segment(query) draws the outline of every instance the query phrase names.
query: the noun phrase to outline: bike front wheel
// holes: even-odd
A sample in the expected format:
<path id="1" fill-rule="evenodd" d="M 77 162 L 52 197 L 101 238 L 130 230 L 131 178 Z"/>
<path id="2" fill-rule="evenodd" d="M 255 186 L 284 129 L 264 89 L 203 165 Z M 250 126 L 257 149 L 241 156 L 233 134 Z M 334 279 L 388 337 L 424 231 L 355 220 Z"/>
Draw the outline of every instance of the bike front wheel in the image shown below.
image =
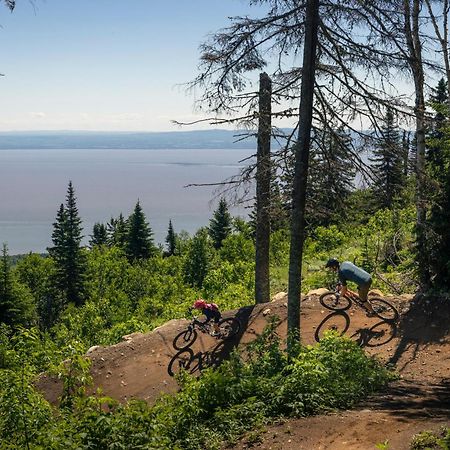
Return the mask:
<path id="1" fill-rule="evenodd" d="M 338 296 L 333 292 L 327 292 L 329 293 L 322 294 L 319 298 L 320 303 L 326 308 L 333 311 L 343 311 L 348 309 L 351 305 L 351 300 L 346 297 L 342 296 Z"/>
<path id="2" fill-rule="evenodd" d="M 181 332 L 174 338 L 173 343 L 173 347 L 177 350 L 182 350 L 187 348 L 191 346 L 195 341 L 197 337 L 197 332 L 194 328 L 190 327 L 189 328 Z"/>
<path id="3" fill-rule="evenodd" d="M 376 315 L 381 319 L 389 322 L 393 322 L 398 320 L 399 314 L 396 308 L 391 304 L 385 300 L 377 297 L 373 297 L 369 299 L 369 300 Z"/>
<path id="4" fill-rule="evenodd" d="M 237 335 L 240 331 L 241 326 L 239 320 L 233 317 L 229 318 L 228 318 L 220 320 L 218 324 L 219 325 L 220 333 L 220 337 L 225 340 L 230 339 Z"/>

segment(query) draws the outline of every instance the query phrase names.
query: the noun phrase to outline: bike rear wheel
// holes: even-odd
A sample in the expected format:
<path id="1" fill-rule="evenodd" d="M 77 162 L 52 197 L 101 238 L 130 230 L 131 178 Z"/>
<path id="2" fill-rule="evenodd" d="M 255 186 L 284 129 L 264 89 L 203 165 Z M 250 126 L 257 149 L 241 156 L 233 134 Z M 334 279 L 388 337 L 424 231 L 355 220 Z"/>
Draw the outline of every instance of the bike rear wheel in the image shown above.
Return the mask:
<path id="1" fill-rule="evenodd" d="M 397 321 L 399 317 L 399 314 L 396 308 L 391 304 L 385 300 L 377 297 L 370 297 L 369 300 L 375 313 L 380 319 L 391 322 Z"/>
<path id="2" fill-rule="evenodd" d="M 351 300 L 346 297 L 342 296 L 338 296 L 333 292 L 327 292 L 329 293 L 322 294 L 319 298 L 320 303 L 326 308 L 333 311 L 343 311 L 348 309 L 351 305 Z"/>
<path id="3" fill-rule="evenodd" d="M 197 331 L 190 327 L 189 328 L 181 332 L 174 338 L 173 343 L 173 347 L 177 350 L 181 350 L 186 349 L 186 348 L 191 346 L 195 341 L 197 337 Z"/>
<path id="4" fill-rule="evenodd" d="M 233 317 L 229 318 L 223 319 L 219 321 L 220 337 L 225 340 L 230 339 L 237 335 L 239 332 L 241 327 L 240 324 L 239 320 Z"/>

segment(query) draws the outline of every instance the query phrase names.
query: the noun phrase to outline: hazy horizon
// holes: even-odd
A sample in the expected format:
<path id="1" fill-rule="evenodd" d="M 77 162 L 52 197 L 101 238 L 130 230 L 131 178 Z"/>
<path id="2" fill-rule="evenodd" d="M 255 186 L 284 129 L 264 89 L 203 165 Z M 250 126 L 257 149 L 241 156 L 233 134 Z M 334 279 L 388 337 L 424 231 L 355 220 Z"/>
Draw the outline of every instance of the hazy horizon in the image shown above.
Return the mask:
<path id="1" fill-rule="evenodd" d="M 51 243 L 52 226 L 60 204 L 64 203 L 69 180 L 73 182 L 80 216 L 83 222 L 85 238 L 82 245 L 87 244 L 95 222 L 106 222 L 122 213 L 126 218 L 130 215 L 138 198 L 154 233 L 155 242 L 164 244 L 169 221 L 171 219 L 176 232 L 183 230 L 193 233 L 201 226 L 207 226 L 214 210 L 217 206 L 217 201 L 212 201 L 214 187 L 184 187 L 191 183 L 212 183 L 219 182 L 239 172 L 244 163 L 238 162 L 252 154 L 246 149 L 221 150 L 213 149 L 184 150 L 180 149 L 123 150 L 99 149 L 81 150 L 36 149 L 32 150 L 0 150 L 0 192 L 4 193 L 0 207 L 0 243 L 7 242 L 10 255 L 32 252 L 43 253 Z M 246 216 L 246 211 L 242 208 L 232 208 L 232 214 Z"/>

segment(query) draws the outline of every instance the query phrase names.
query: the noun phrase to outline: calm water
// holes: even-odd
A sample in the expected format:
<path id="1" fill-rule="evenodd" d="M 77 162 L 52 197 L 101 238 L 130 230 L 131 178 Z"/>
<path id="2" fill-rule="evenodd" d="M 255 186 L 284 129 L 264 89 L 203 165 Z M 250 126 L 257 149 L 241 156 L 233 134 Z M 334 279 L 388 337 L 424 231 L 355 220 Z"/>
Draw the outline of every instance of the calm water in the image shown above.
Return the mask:
<path id="1" fill-rule="evenodd" d="M 239 161 L 251 155 L 251 150 L 104 150 L 65 150 L 0 150 L 0 243 L 7 242 L 10 255 L 29 252 L 44 252 L 51 243 L 52 224 L 60 204 L 64 203 L 68 183 L 71 179 L 75 189 L 80 217 L 82 217 L 86 244 L 95 222 L 107 222 L 112 216 L 117 217 L 121 211 L 128 218 L 138 198 L 154 233 L 155 242 L 163 243 L 167 233 L 168 223 L 171 218 L 176 232 L 183 229 L 192 234 L 201 226 L 207 225 L 218 201 L 211 202 L 214 187 L 183 187 L 191 183 L 212 183 L 221 181 L 237 173 L 246 164 Z M 234 215 L 245 215 L 244 209 L 231 209 Z"/>

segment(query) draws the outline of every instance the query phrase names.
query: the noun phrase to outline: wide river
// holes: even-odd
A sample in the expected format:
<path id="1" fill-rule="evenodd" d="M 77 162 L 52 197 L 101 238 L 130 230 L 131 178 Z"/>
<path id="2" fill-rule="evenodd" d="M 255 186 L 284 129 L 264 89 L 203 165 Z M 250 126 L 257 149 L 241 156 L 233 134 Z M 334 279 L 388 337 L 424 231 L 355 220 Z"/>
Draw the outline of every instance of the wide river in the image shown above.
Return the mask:
<path id="1" fill-rule="evenodd" d="M 64 203 L 69 180 L 73 182 L 79 212 L 83 225 L 86 245 L 95 222 L 105 223 L 122 212 L 126 219 L 139 199 L 154 234 L 155 243 L 164 243 L 170 218 L 176 231 L 185 230 L 192 234 L 200 227 L 207 225 L 217 205 L 213 187 L 184 187 L 189 184 L 220 182 L 238 173 L 248 163 L 241 161 L 252 154 L 252 150 L 231 149 L 215 150 L 200 149 L 196 150 L 118 150 L 114 149 L 76 150 L 63 149 L 59 150 L 0 150 L 0 243 L 7 243 L 10 255 L 31 252 L 44 252 L 51 243 L 52 226 L 60 204 Z M 233 215 L 246 216 L 247 210 L 240 208 L 230 208 Z"/>

